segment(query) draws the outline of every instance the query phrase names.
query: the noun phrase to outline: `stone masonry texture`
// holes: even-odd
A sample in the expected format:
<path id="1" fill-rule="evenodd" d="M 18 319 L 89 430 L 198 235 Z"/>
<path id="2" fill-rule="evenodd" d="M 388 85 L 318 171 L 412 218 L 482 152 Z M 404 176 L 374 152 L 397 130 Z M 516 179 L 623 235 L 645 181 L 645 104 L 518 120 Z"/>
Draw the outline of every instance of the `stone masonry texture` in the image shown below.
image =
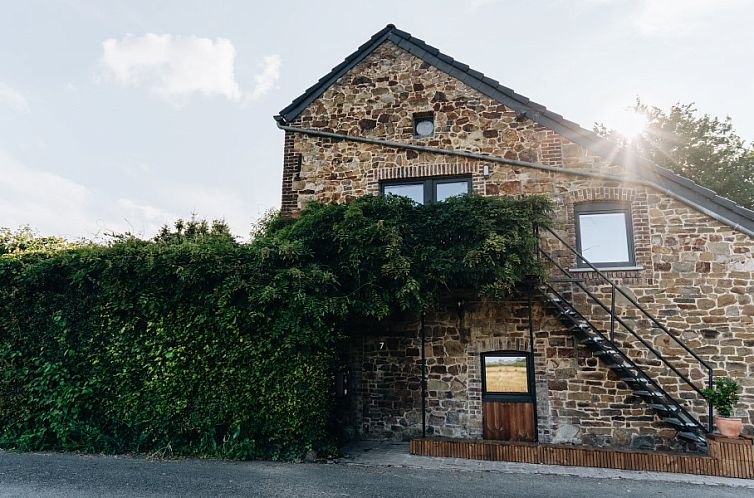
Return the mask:
<path id="1" fill-rule="evenodd" d="M 661 193 L 635 183 L 591 178 L 451 156 L 285 132 L 282 211 L 293 216 L 311 199 L 342 203 L 361 195 L 378 193 L 382 180 L 434 176 L 469 175 L 474 192 L 485 195 L 547 194 L 555 202 L 555 229 L 575 245 L 574 206 L 585 201 L 616 201 L 630 207 L 634 236 L 636 268 L 606 273 L 713 367 L 715 376 L 731 376 L 743 385 L 742 400 L 736 411 L 751 433 L 754 415 L 754 240 Z M 614 164 L 472 89 L 387 41 L 329 88 L 294 120 L 293 126 L 408 143 L 475 152 L 572 169 L 598 171 L 615 175 L 631 175 L 626 166 Z M 679 448 L 674 430 L 664 425 L 613 373 L 574 340 L 551 312 L 536 302 L 534 309 L 536 393 L 540 441 L 606 446 L 666 449 Z M 427 427 L 432 435 L 476 438 L 482 432 L 480 352 L 496 350 L 529 350 L 528 311 L 524 297 L 514 295 L 506 302 L 467 301 L 461 314 L 453 301 L 426 317 L 428 374 Z M 354 333 L 348 351 L 348 363 L 352 372 L 348 424 L 352 436 L 403 439 L 421 432 L 420 344 L 419 317 L 406 317 L 381 324 L 377 332 Z M 696 415 L 705 417 L 705 404 L 619 327 L 615 336 L 629 354 Z M 693 381 L 703 386 L 705 373 L 672 340 L 626 306 L 626 319 Z M 434 112 L 435 134 L 429 138 L 414 137 L 414 113 Z M 598 306 L 574 292 L 573 301 L 597 323 L 607 324 Z M 581 274 L 596 295 L 609 298 L 609 290 L 592 271 Z M 551 240 L 544 240 L 561 264 L 573 269 L 577 263 Z M 490 169 L 489 177 L 482 176 L 485 163 Z M 616 300 L 620 312 L 627 303 Z"/>

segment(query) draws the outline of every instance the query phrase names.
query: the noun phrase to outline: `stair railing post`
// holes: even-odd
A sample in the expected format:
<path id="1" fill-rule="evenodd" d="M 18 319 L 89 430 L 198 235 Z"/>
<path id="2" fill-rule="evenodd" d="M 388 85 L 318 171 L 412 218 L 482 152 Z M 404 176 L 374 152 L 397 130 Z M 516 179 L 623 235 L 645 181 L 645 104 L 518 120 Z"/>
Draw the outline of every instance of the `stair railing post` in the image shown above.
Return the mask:
<path id="1" fill-rule="evenodd" d="M 535 345 L 535 338 L 533 320 L 533 306 L 534 280 L 530 279 L 528 283 L 527 295 L 528 307 L 529 346 L 532 362 L 534 365 Z M 538 431 L 538 410 L 535 395 L 534 404 L 534 438 L 535 442 L 539 442 Z"/>
<path id="2" fill-rule="evenodd" d="M 614 283 L 611 287 L 611 323 L 610 340 L 614 345 L 615 323 L 615 307 L 616 291 Z"/>
<path id="3" fill-rule="evenodd" d="M 714 429 L 713 416 L 713 408 L 710 400 L 707 398 L 708 412 L 708 433 L 712 433 Z M 711 368 L 708 368 L 708 387 L 712 390 L 713 382 L 713 372 Z"/>
<path id="4" fill-rule="evenodd" d="M 422 438 L 426 438 L 426 409 L 427 387 L 427 366 L 425 346 L 426 337 L 425 326 L 425 313 L 423 310 L 421 313 L 420 329 L 421 328 L 420 334 L 421 350 L 421 405 L 422 427 Z"/>

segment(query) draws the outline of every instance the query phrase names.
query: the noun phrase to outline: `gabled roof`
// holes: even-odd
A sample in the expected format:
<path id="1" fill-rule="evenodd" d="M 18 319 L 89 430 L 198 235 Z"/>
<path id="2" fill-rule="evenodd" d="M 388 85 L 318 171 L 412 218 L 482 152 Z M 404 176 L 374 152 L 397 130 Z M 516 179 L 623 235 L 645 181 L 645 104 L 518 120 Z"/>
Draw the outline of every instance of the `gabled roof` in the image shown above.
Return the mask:
<path id="1" fill-rule="evenodd" d="M 275 116 L 276 121 L 282 125 L 290 123 L 342 76 L 363 60 L 384 42 L 389 41 L 438 69 L 457 79 L 483 94 L 494 99 L 520 114 L 588 149 L 619 164 L 630 162 L 642 176 L 679 197 L 704 208 L 728 221 L 730 225 L 743 227 L 750 233 L 754 232 L 754 212 L 718 195 L 714 192 L 651 162 L 621 150 L 613 143 L 603 138 L 507 87 L 445 54 L 408 33 L 398 29 L 391 23 L 377 32 L 365 43 Z"/>

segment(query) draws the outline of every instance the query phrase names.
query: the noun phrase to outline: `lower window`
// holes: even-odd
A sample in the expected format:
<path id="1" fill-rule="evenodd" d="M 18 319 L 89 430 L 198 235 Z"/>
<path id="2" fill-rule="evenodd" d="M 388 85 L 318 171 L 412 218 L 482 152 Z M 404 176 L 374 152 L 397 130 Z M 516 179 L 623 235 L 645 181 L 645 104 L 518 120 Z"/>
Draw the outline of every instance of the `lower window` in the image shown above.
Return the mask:
<path id="1" fill-rule="evenodd" d="M 533 365 L 531 353 L 519 351 L 497 351 L 481 353 L 482 376 L 482 399 L 491 400 L 527 401 L 533 398 Z"/>

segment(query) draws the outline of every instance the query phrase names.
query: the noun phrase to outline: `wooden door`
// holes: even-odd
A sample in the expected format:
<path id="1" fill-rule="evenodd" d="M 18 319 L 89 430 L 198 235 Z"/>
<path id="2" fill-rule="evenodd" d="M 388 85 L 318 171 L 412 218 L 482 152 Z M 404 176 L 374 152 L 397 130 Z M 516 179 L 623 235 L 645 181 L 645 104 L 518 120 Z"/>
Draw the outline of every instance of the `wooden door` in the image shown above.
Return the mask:
<path id="1" fill-rule="evenodd" d="M 536 437 L 536 429 L 534 421 L 534 403 L 510 402 L 483 401 L 482 405 L 483 421 L 483 439 L 510 441 L 534 441 Z"/>
<path id="2" fill-rule="evenodd" d="M 482 399 L 483 433 L 484 439 L 511 441 L 535 441 L 537 436 L 535 399 L 533 375 L 533 361 L 530 353 L 518 351 L 495 351 L 482 353 L 481 357 L 482 375 Z"/>

